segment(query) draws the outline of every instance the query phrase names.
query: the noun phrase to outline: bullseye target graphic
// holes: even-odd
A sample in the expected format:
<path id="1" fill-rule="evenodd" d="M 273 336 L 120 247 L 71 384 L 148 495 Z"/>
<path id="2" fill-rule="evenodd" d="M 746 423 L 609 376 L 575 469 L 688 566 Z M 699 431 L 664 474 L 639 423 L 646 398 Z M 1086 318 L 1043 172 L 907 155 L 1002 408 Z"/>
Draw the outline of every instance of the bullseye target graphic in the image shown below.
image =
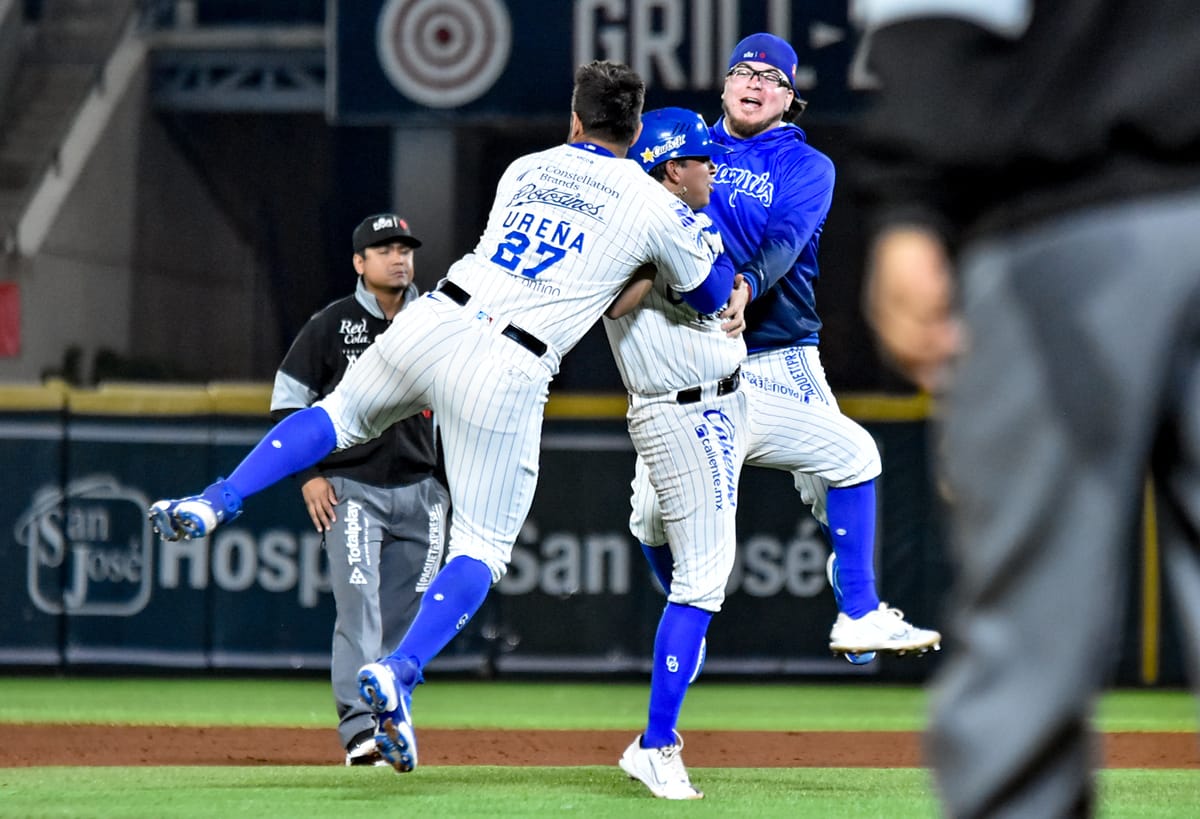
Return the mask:
<path id="1" fill-rule="evenodd" d="M 479 98 L 495 83 L 507 64 L 512 44 L 511 22 L 502 0 L 388 0 L 380 14 L 377 31 L 377 50 L 384 73 L 395 88 L 411 100 L 430 107 L 449 108 L 465 104 Z"/>

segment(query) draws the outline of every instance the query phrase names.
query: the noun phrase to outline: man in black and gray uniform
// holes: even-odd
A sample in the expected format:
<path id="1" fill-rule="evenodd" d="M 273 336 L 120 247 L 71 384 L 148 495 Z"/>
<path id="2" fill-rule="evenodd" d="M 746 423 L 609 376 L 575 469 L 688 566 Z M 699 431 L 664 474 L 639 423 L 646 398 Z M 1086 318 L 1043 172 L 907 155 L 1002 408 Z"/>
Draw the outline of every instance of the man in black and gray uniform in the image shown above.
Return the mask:
<path id="1" fill-rule="evenodd" d="M 332 647 L 331 678 L 347 765 L 386 764 L 375 749 L 373 714 L 358 697 L 357 669 L 394 649 L 415 615 L 421 594 L 441 566 L 450 499 L 439 467 L 433 422 L 428 411 L 398 422 L 378 438 L 336 453 L 297 475 L 306 508 L 327 549 L 336 614 Z M 413 254 L 422 243 L 411 234 L 406 220 L 387 212 L 368 217 L 353 231 L 353 264 L 359 278 L 354 294 L 335 301 L 312 316 L 299 332 L 275 376 L 270 415 L 275 422 L 329 394 L 361 353 L 389 326 L 393 317 L 420 295 L 413 281 Z"/>
<path id="2" fill-rule="evenodd" d="M 1094 767 L 1101 755 L 1089 721 L 1118 651 L 1147 470 L 1153 474 L 1166 579 L 1171 583 L 1193 684 L 1200 683 L 1200 109 L 1200 11 L 1193 0 L 860 0 L 854 6 L 867 31 L 864 62 L 880 87 L 861 126 L 863 156 L 859 166 L 875 229 L 866 312 L 888 355 L 913 380 L 931 390 L 948 384 L 941 447 L 958 566 L 946 659 L 933 691 L 928 750 L 946 817 L 1089 817 L 1096 809 Z"/>

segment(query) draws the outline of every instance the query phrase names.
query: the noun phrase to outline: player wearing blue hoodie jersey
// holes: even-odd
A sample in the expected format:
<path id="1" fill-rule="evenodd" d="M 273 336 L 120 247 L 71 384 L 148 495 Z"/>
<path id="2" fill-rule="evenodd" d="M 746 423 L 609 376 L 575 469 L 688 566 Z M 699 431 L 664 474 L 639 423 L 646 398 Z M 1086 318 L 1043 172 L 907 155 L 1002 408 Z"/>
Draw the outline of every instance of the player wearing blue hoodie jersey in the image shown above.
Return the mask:
<path id="1" fill-rule="evenodd" d="M 878 600 L 874 571 L 876 480 L 882 469 L 878 449 L 869 433 L 841 412 L 826 380 L 817 349 L 821 324 L 814 297 L 820 234 L 831 204 L 835 173 L 830 159 L 807 143 L 805 132 L 791 122 L 806 106 L 795 92 L 796 54 L 787 41 L 763 32 L 743 39 L 731 54 L 722 97 L 723 116 L 711 130 L 714 139 L 731 150 L 717 159 L 717 170 L 708 213 L 720 231 L 727 252 L 751 289 L 752 300 L 746 312 L 748 358 L 741 370 L 743 385 L 752 397 L 746 463 L 792 472 L 796 488 L 822 525 L 833 547 L 826 569 L 840 611 L 830 634 L 830 649 L 856 663 L 869 662 L 877 652 L 921 653 L 940 646 L 940 633 L 911 626 L 900 611 Z M 669 584 L 671 559 L 659 514 L 644 475 L 636 478 L 632 527 L 664 586 Z"/>

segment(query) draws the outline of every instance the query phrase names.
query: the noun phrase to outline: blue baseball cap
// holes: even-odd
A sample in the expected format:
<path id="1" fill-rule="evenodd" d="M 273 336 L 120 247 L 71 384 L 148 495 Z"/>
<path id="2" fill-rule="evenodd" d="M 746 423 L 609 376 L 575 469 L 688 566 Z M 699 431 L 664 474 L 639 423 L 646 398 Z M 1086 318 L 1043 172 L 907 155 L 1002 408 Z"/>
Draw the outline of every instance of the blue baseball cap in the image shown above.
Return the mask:
<path id="1" fill-rule="evenodd" d="M 768 64 L 782 72 L 794 90 L 795 86 L 795 77 L 798 61 L 796 53 L 789 43 L 777 36 L 769 33 L 756 33 L 745 38 L 735 46 L 729 60 L 728 70 L 743 62 L 758 62 Z"/>
<path id="2" fill-rule="evenodd" d="M 637 160 L 646 172 L 666 160 L 694 157 L 708 159 L 729 153 L 729 149 L 711 139 L 708 127 L 700 114 L 683 108 L 669 107 L 646 112 L 642 116 L 642 131 L 637 141 L 629 148 L 628 157 Z"/>

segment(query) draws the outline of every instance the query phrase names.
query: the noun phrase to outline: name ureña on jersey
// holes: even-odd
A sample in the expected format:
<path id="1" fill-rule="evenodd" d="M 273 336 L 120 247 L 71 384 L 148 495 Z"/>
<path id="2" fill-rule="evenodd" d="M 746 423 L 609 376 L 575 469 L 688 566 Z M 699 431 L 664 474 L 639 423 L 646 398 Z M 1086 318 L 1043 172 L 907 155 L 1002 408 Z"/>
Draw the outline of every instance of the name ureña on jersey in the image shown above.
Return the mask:
<path id="1" fill-rule="evenodd" d="M 502 228 L 512 228 L 530 237 L 549 241 L 561 249 L 583 253 L 586 232 L 568 221 L 550 219 L 529 211 L 514 211 L 506 215 L 502 223 Z"/>

